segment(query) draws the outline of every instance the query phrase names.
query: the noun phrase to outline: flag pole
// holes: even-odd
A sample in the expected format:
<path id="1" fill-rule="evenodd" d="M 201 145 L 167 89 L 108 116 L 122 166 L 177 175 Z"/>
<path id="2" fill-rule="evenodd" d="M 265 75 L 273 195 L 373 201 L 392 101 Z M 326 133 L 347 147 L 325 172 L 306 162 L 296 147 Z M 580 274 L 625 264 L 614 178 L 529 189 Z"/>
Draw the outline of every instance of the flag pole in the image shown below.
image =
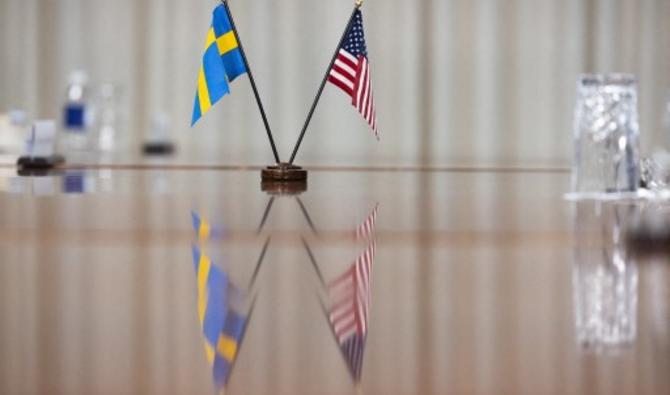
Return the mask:
<path id="1" fill-rule="evenodd" d="M 247 292 L 249 292 L 255 283 L 257 277 L 261 266 L 264 261 L 265 256 L 271 239 L 270 236 L 268 236 L 263 246 L 261 253 L 259 257 L 251 279 L 247 287 Z"/>
<path id="2" fill-rule="evenodd" d="M 238 44 L 243 61 L 247 71 L 254 95 L 262 118 L 276 163 L 280 163 L 280 159 L 278 153 L 264 108 L 260 98 L 251 69 L 249 66 L 245 51 L 242 44 L 231 12 L 228 3 L 229 0 L 221 0 L 230 21 L 233 32 Z"/>
<path id="3" fill-rule="evenodd" d="M 271 209 L 275 198 L 273 195 L 268 202 L 265 209 L 261 222 L 258 227 L 256 234 L 257 235 L 259 235 L 263 229 L 264 226 L 266 222 Z"/>
<path id="4" fill-rule="evenodd" d="M 237 347 L 237 351 L 234 359 L 231 364 L 230 369 L 228 373 L 228 378 L 230 378 L 232 374 L 234 367 L 236 366 L 237 358 L 239 355 L 239 351 L 241 348 L 247 332 L 247 330 L 251 321 L 256 304 L 257 298 L 258 296 L 256 295 L 253 300 L 251 306 L 247 315 L 248 318 L 246 322 L 244 327 L 243 332 L 240 337 Z M 225 394 L 225 384 L 223 389 Z"/>
<path id="5" fill-rule="evenodd" d="M 340 48 L 351 28 L 355 13 L 359 10 L 363 3 L 363 0 L 356 0 L 354 9 L 350 17 L 344 32 L 337 46 L 320 86 L 307 117 L 299 137 L 297 141 L 288 164 L 293 164 L 295 158 L 310 122 L 316 107 L 319 101 L 326 84 L 329 74 L 336 60 Z"/>
<path id="6" fill-rule="evenodd" d="M 320 269 L 312 252 L 304 237 L 301 237 L 302 242 L 304 247 L 307 252 L 314 269 L 318 277 L 323 288 L 326 288 L 326 284 Z"/>
<path id="7" fill-rule="evenodd" d="M 318 235 L 318 232 L 308 212 L 301 199 L 297 196 L 295 198 L 298 203 L 301 210 L 310 228 L 315 235 Z"/>

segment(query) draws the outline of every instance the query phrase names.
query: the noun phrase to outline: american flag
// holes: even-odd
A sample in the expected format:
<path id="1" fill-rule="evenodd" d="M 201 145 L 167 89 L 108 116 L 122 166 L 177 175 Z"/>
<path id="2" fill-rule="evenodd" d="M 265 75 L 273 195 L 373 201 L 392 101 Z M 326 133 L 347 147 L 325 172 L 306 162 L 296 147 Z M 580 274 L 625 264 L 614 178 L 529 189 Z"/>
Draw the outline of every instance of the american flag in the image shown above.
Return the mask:
<path id="1" fill-rule="evenodd" d="M 374 234 L 375 230 L 376 220 L 378 209 L 378 203 L 372 211 L 365 220 L 365 221 L 356 228 L 356 240 L 366 240 L 371 238 Z"/>
<path id="2" fill-rule="evenodd" d="M 335 335 L 353 376 L 356 381 L 360 380 L 364 348 L 367 334 L 369 310 L 371 299 L 371 277 L 376 245 L 374 240 L 367 248 L 346 271 L 328 284 L 328 289 L 332 303 L 329 312 L 329 319 Z"/>
<path id="3" fill-rule="evenodd" d="M 351 373 L 355 381 L 359 382 L 361 377 L 363 357 L 366 340 L 366 336 L 355 335 L 350 337 L 342 344 L 340 346 Z"/>
<path id="4" fill-rule="evenodd" d="M 372 93 L 370 73 L 367 50 L 365 41 L 361 11 L 357 10 L 354 14 L 351 27 L 339 50 L 335 61 L 329 73 L 328 80 L 349 95 L 352 99 L 352 104 L 366 120 L 379 140 L 376 117 L 375 105 Z"/>

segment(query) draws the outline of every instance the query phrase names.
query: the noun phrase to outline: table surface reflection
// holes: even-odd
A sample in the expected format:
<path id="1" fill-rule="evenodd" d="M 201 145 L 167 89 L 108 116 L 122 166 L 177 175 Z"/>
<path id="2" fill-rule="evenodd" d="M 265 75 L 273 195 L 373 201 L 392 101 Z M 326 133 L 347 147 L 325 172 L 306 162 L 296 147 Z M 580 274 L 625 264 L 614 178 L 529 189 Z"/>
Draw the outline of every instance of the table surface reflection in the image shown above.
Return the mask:
<path id="1" fill-rule="evenodd" d="M 103 168 L 69 170 L 44 177 L 17 177 L 15 168 L 0 169 L 0 394 L 206 394 L 216 392 L 199 319 L 199 287 L 191 249 L 196 246 L 241 289 L 253 304 L 226 384 L 226 394 L 497 394 L 501 393 L 670 394 L 670 266 L 665 258 L 632 259 L 619 241 L 617 227 L 628 220 L 598 204 L 566 202 L 562 197 L 569 184 L 569 173 L 532 171 L 311 171 L 308 191 L 296 196 L 262 193 L 258 171 L 226 169 Z M 327 313 L 330 295 L 324 285 L 342 273 L 374 242 L 376 246 L 370 283 L 371 293 L 360 380 L 354 378 L 334 335 Z M 209 221 L 210 235 L 201 239 L 193 228 L 192 211 Z M 377 207 L 376 216 L 365 237 L 356 237 L 356 231 Z"/>

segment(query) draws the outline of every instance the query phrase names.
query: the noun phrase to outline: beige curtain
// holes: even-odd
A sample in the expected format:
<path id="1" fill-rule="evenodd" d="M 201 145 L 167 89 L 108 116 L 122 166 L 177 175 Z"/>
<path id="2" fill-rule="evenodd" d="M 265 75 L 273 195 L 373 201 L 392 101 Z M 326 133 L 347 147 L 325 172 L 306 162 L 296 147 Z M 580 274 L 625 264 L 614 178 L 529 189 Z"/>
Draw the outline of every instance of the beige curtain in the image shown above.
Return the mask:
<path id="1" fill-rule="evenodd" d="M 363 10 L 382 142 L 377 143 L 364 122 L 340 91 L 327 86 L 297 160 L 304 164 L 399 165 L 568 165 L 571 157 L 571 130 L 575 80 L 580 72 L 631 72 L 639 76 L 643 152 L 670 144 L 662 123 L 664 102 L 670 87 L 670 2 L 663 0 L 367 0 Z M 136 152 L 156 112 L 168 112 L 184 160 L 191 162 L 265 164 L 273 159 L 246 77 L 232 83 L 232 92 L 192 130 L 189 126 L 195 89 L 195 80 L 211 10 L 217 1 L 137 0 L 0 0 L 0 111 L 15 108 L 25 109 L 34 117 L 55 117 L 59 115 L 68 73 L 75 69 L 87 70 L 94 84 L 110 80 L 123 86 L 124 132 L 130 143 L 125 150 Z M 282 156 L 287 157 L 297 136 L 315 92 L 353 5 L 353 1 L 261 0 L 231 0 L 231 5 Z"/>

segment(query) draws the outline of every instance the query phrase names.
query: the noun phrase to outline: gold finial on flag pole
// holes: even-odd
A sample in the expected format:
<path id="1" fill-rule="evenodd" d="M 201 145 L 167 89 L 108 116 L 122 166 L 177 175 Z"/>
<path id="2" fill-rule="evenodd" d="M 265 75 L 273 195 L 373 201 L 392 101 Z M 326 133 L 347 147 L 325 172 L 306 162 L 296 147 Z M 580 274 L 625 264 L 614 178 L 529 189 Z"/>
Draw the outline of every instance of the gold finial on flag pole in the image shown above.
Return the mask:
<path id="1" fill-rule="evenodd" d="M 357 8 L 360 8 L 363 4 L 363 0 L 355 0 L 355 4 Z"/>

